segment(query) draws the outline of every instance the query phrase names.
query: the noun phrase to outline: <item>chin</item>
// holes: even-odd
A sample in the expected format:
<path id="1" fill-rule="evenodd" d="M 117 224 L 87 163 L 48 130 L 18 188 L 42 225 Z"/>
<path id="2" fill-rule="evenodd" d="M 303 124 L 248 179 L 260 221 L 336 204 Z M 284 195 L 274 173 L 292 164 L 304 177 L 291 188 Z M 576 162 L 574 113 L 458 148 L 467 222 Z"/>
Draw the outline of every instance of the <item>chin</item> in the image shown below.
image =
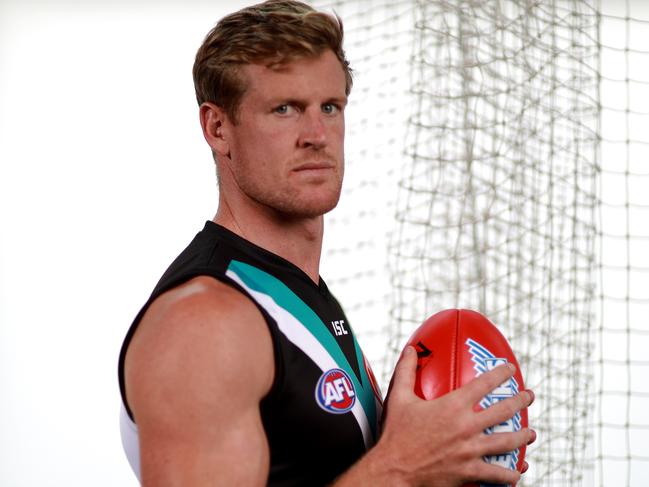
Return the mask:
<path id="1" fill-rule="evenodd" d="M 275 209 L 281 213 L 293 218 L 313 218 L 321 216 L 333 210 L 338 204 L 340 193 L 336 192 L 337 193 L 319 197 L 315 195 L 310 195 L 303 198 L 297 198 L 275 205 Z"/>
<path id="2" fill-rule="evenodd" d="M 309 204 L 298 206 L 288 209 L 285 213 L 298 218 L 314 218 L 319 217 L 331 211 L 337 206 L 338 201 L 337 198 L 335 202 L 319 203 L 310 202 Z"/>

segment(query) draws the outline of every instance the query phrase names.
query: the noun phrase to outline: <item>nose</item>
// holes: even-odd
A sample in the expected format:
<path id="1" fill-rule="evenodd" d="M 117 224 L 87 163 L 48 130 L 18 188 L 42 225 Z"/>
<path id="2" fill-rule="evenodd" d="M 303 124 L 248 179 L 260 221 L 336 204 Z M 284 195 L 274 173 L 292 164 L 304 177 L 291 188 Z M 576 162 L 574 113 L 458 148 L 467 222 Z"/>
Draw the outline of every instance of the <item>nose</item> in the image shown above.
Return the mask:
<path id="1" fill-rule="evenodd" d="M 303 148 L 307 148 L 320 149 L 325 147 L 327 142 L 327 136 L 325 123 L 323 119 L 323 114 L 318 110 L 317 112 L 306 110 L 302 117 L 302 125 L 300 129 L 299 145 Z"/>

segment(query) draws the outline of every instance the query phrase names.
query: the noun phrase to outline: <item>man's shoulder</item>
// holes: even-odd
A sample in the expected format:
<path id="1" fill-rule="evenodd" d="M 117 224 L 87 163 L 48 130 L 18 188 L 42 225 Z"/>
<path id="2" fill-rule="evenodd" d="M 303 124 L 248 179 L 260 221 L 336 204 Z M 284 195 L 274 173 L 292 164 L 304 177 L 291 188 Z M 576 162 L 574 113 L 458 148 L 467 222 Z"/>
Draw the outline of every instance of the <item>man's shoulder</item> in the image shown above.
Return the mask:
<path id="1" fill-rule="evenodd" d="M 235 317 L 240 314 L 249 315 L 257 310 L 252 300 L 239 290 L 224 282 L 209 276 L 197 276 L 170 290 L 163 293 L 152 302 L 142 320 L 166 320 L 178 318 L 187 319 L 191 321 L 214 321 L 223 314 Z"/>
<path id="2" fill-rule="evenodd" d="M 187 372 L 195 378 L 203 372 L 230 374 L 234 369 L 258 384 L 258 391 L 263 395 L 270 387 L 274 374 L 272 339 L 264 318 L 253 302 L 241 292 L 224 283 L 201 275 L 161 295 L 151 304 L 141 321 L 129 347 L 126 363 L 128 385 L 129 370 L 137 374 L 149 375 L 156 381 L 165 381 L 174 376 L 181 381 L 188 379 Z M 213 379 L 206 378 L 205 386 Z M 226 376 L 223 383 L 229 383 Z"/>
<path id="3" fill-rule="evenodd" d="M 149 306 L 138 327 L 138 334 L 147 335 L 160 335 L 171 337 L 182 335 L 190 339 L 194 337 L 201 339 L 208 339 L 215 334 L 236 341 L 247 340 L 254 344 L 256 338 L 266 327 L 264 318 L 252 300 L 242 292 L 223 282 L 208 276 L 198 276 L 158 296 Z"/>
<path id="4" fill-rule="evenodd" d="M 125 387 L 129 403 L 138 431 L 143 462 L 149 465 L 159 460 L 155 452 L 174 452 L 174 461 L 182 461 L 184 453 L 190 452 L 190 464 L 206 452 L 213 451 L 223 454 L 229 443 L 236 444 L 242 430 L 252 437 L 259 422 L 259 404 L 272 388 L 275 372 L 271 337 L 260 311 L 245 295 L 224 283 L 208 277 L 197 277 L 159 296 L 147 310 L 134 335 L 125 358 Z"/>

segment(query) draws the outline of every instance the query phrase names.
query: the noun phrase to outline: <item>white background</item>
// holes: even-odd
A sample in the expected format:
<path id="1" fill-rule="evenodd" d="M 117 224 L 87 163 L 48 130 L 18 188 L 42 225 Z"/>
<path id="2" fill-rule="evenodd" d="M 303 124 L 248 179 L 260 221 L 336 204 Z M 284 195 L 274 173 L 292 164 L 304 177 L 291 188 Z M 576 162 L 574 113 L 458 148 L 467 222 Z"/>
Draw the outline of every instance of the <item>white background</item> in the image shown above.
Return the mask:
<path id="1" fill-rule="evenodd" d="M 119 399 L 116 358 L 126 329 L 168 264 L 216 210 L 216 187 L 213 163 L 200 131 L 191 75 L 192 59 L 205 34 L 221 16 L 250 2 L 240 1 L 141 1 L 137 2 L 0 0 L 0 486 L 137 486 L 121 448 L 118 424 Z"/>
<path id="2" fill-rule="evenodd" d="M 205 34 L 222 15 L 239 8 L 245 2 L 140 2 L 130 3 L 0 0 L 0 483 L 3 487 L 32 486 L 137 486 L 121 448 L 118 423 L 119 399 L 116 361 L 125 331 L 166 266 L 216 211 L 216 186 L 212 158 L 200 132 L 191 74 L 193 57 Z"/>

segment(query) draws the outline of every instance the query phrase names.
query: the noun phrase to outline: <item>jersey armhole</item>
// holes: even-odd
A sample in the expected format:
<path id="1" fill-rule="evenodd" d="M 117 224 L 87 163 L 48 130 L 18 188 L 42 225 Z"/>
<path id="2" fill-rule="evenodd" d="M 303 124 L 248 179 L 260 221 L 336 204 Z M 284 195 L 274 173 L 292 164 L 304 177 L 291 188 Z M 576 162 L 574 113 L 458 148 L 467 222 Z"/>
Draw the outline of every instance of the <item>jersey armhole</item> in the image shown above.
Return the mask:
<path id="1" fill-rule="evenodd" d="M 273 359 L 275 367 L 275 371 L 272 384 L 268 392 L 260 401 L 260 406 L 272 402 L 283 385 L 284 369 L 284 362 L 279 339 L 276 334 L 280 333 L 274 320 L 262 306 L 243 288 L 236 282 L 226 276 L 215 274 L 212 269 L 202 269 L 174 280 L 153 294 L 141 309 L 127 332 L 120 351 L 118 367 L 118 375 L 122 404 L 129 419 L 135 423 L 133 414 L 128 404 L 125 386 L 125 359 L 128 347 L 142 318 L 150 306 L 160 295 L 181 285 L 194 278 L 203 276 L 213 278 L 237 290 L 249 299 L 261 313 L 270 332 L 273 346 Z"/>

